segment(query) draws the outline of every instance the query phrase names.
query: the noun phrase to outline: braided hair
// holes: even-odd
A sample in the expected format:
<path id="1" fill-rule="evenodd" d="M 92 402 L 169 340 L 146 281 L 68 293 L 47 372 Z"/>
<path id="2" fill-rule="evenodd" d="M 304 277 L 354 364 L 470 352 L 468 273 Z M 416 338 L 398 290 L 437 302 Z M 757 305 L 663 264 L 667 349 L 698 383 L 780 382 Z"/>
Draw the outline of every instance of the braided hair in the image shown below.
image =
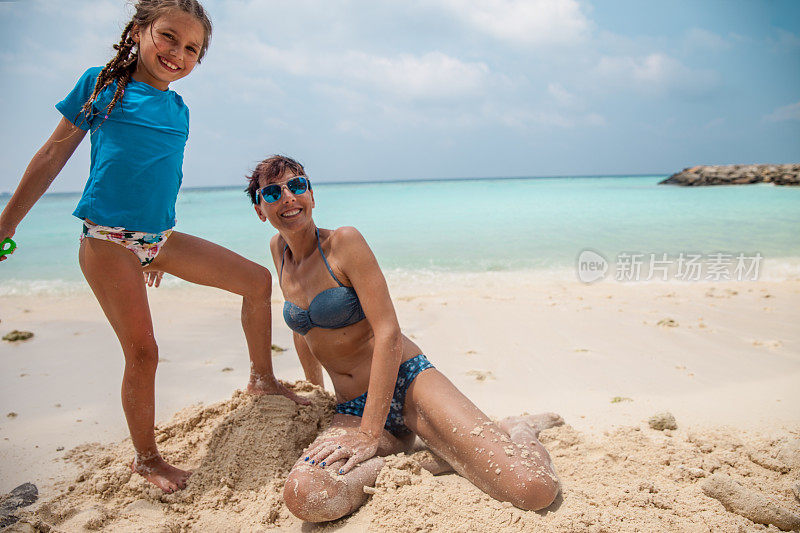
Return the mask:
<path id="1" fill-rule="evenodd" d="M 202 5 L 196 0 L 139 0 L 134 6 L 135 12 L 130 22 L 125 26 L 118 44 L 112 46 L 118 52 L 103 68 L 99 74 L 93 92 L 78 114 L 85 118 L 93 115 L 92 107 L 100 92 L 108 86 L 116 82 L 116 89 L 112 98 L 105 110 L 103 122 L 107 119 L 111 111 L 124 94 L 125 89 L 136 69 L 138 54 L 138 50 L 131 34 L 135 25 L 142 30 L 146 28 L 167 12 L 174 10 L 179 10 L 194 16 L 202 25 L 205 31 L 204 40 L 198 55 L 198 64 L 202 59 L 209 46 L 212 30 L 212 24 Z"/>

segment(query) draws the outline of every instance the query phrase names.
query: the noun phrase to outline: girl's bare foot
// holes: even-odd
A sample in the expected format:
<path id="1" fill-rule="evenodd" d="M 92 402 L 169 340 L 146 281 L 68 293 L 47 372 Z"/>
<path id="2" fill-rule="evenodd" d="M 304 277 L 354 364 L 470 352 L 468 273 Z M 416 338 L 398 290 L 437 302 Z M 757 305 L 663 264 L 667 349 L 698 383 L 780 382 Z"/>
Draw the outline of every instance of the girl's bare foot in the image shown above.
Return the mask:
<path id="1" fill-rule="evenodd" d="M 193 472 L 179 469 L 170 465 L 157 453 L 150 455 L 138 454 L 131 464 L 131 470 L 140 475 L 166 493 L 171 493 L 185 488 L 189 477 Z"/>
<path id="2" fill-rule="evenodd" d="M 310 405 L 311 401 L 298 395 L 288 388 L 280 381 L 275 379 L 274 377 L 270 379 L 251 374 L 246 390 L 249 394 L 256 395 L 282 395 L 300 405 Z"/>
<path id="3" fill-rule="evenodd" d="M 498 425 L 512 437 L 512 441 L 515 433 L 532 433 L 534 439 L 538 439 L 539 433 L 544 430 L 550 428 L 563 425 L 565 423 L 562 417 L 555 413 L 548 412 L 532 415 L 525 415 L 508 417 L 498 422 Z"/>

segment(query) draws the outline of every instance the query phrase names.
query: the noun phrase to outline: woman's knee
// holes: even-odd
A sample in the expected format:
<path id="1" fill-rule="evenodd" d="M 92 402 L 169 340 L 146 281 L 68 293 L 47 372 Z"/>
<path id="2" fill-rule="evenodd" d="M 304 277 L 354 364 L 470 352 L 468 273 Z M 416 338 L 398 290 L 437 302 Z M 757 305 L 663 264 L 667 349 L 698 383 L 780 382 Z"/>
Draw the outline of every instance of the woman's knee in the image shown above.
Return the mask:
<path id="1" fill-rule="evenodd" d="M 538 473 L 538 477 L 532 476 L 522 480 L 516 479 L 512 486 L 507 492 L 506 499 L 515 506 L 522 509 L 530 511 L 537 511 L 545 508 L 551 505 L 556 498 L 560 490 L 560 485 L 557 477 L 553 474 L 543 471 Z"/>
<path id="2" fill-rule="evenodd" d="M 348 514 L 361 502 L 351 502 L 348 497 L 345 483 L 334 479 L 334 474 L 318 468 L 302 465 L 291 472 L 284 486 L 283 497 L 288 509 L 297 517 L 305 521 L 314 522 L 332 521 Z"/>

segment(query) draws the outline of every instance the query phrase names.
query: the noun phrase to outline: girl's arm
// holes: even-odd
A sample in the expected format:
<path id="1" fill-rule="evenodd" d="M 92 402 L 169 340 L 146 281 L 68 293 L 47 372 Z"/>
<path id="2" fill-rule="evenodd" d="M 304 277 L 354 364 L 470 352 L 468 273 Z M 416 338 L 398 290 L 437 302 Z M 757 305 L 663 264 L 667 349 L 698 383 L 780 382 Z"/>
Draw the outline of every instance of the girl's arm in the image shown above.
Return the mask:
<path id="1" fill-rule="evenodd" d="M 304 338 L 296 332 L 293 332 L 293 339 L 297 353 L 305 374 L 306 380 L 313 384 L 324 388 L 323 379 L 322 366 L 315 356 L 313 355 Z"/>
<path id="2" fill-rule="evenodd" d="M 33 157 L 26 170 L 17 188 L 0 216 L 0 240 L 13 236 L 17 226 L 47 189 L 71 156 L 84 137 L 87 132 L 75 126 L 68 120 L 63 117 L 49 138 Z M 7 257 L 1 256 L 0 261 Z"/>

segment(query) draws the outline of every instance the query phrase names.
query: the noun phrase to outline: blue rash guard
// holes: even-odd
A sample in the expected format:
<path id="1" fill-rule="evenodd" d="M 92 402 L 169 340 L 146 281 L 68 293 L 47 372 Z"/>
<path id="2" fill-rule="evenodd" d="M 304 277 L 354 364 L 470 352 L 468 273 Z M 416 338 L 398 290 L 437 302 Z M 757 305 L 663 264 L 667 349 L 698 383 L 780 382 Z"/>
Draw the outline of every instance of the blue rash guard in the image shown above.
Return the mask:
<path id="1" fill-rule="evenodd" d="M 79 128 L 90 132 L 91 144 L 91 162 L 89 178 L 73 215 L 104 226 L 121 227 L 133 231 L 157 233 L 170 229 L 175 225 L 175 205 L 182 178 L 183 156 L 189 129 L 189 111 L 180 95 L 171 90 L 162 91 L 142 82 L 131 80 L 127 85 L 123 95 L 106 118 L 106 109 L 116 91 L 116 83 L 111 84 L 99 93 L 90 113 L 82 113 L 81 109 L 93 91 L 101 66 L 87 69 L 72 90 L 56 107 L 66 119 Z"/>

